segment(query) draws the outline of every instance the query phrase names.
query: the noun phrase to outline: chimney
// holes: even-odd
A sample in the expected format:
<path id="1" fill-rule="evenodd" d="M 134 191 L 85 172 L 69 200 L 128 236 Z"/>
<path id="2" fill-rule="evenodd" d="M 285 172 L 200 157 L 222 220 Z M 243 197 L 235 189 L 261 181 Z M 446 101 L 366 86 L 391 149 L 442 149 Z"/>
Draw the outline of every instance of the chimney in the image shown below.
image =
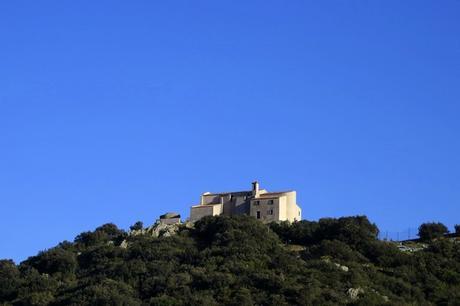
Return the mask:
<path id="1" fill-rule="evenodd" d="M 253 196 L 255 197 L 259 197 L 259 183 L 258 181 L 254 181 L 253 183 L 252 181 L 252 187 L 253 185 L 252 192 Z"/>

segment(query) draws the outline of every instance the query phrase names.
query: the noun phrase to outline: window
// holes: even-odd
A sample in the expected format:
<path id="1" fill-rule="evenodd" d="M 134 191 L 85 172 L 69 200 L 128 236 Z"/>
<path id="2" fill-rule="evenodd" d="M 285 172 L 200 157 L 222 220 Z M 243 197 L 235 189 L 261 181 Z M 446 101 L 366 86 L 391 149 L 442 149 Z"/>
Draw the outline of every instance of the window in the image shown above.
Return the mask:
<path id="1" fill-rule="evenodd" d="M 268 203 L 269 205 L 273 205 L 274 201 L 273 200 L 269 200 Z"/>
<path id="2" fill-rule="evenodd" d="M 271 210 L 268 210 L 268 215 L 273 215 L 273 209 L 269 209 Z"/>
<path id="3" fill-rule="evenodd" d="M 259 205 L 260 203 L 260 201 L 254 201 L 254 205 Z"/>
<path id="4" fill-rule="evenodd" d="M 257 211 L 256 214 L 256 218 L 258 219 L 262 218 L 261 217 L 260 211 Z"/>

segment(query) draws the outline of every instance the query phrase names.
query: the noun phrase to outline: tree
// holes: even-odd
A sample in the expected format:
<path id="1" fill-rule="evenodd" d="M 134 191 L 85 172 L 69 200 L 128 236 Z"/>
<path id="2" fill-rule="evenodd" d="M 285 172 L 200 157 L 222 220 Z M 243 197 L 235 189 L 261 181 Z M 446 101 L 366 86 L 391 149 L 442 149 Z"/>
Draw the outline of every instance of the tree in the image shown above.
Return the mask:
<path id="1" fill-rule="evenodd" d="M 421 240 L 425 241 L 429 241 L 443 236 L 448 233 L 448 229 L 447 228 L 444 224 L 440 223 L 430 222 L 432 223 L 425 223 L 421 225 L 420 225 L 418 234 Z"/>
<path id="2" fill-rule="evenodd" d="M 137 221 L 134 225 L 130 226 L 130 230 L 133 231 L 135 231 L 143 229 L 143 222 L 139 221 Z"/>
<path id="3" fill-rule="evenodd" d="M 456 224 L 454 227 L 455 229 L 455 233 L 458 235 L 460 235 L 460 224 Z"/>
<path id="4" fill-rule="evenodd" d="M 132 306 L 136 306 L 141 305 L 141 301 L 137 298 L 135 290 L 130 286 L 123 282 L 107 279 L 101 279 L 98 283 L 87 286 L 81 286 L 74 292 L 72 294 L 68 300 L 60 301 L 63 305 L 99 305 Z"/>
<path id="5" fill-rule="evenodd" d="M 449 239 L 436 239 L 423 249 L 421 243 L 413 242 L 414 250 L 409 253 L 402 250 L 394 243 L 377 240 L 378 228 L 364 216 L 322 219 L 318 221 L 310 221 L 273 223 L 268 226 L 249 216 L 230 217 L 216 216 L 200 219 L 193 227 L 181 228 L 176 235 L 169 237 L 154 237 L 148 233 L 131 235 L 111 224 L 104 225 L 91 232 L 82 233 L 74 242 L 65 242 L 29 258 L 17 266 L 12 260 L 0 260 L 0 305 L 166 305 L 317 305 L 372 305 L 377 304 L 406 305 L 460 305 L 460 245 Z M 448 231 L 440 222 L 421 225 L 421 237 L 438 237 Z M 347 292 L 353 288 L 361 293 L 352 301 Z M 115 242 L 121 239 L 127 242 L 121 246 Z"/>
<path id="6" fill-rule="evenodd" d="M 77 266 L 76 255 L 72 252 L 59 247 L 48 250 L 40 252 L 37 256 L 30 257 L 20 265 L 23 266 L 30 266 L 36 269 L 41 273 L 52 274 L 58 273 L 64 277 L 73 274 Z"/>
<path id="7" fill-rule="evenodd" d="M 82 245 L 86 246 L 97 245 L 95 244 L 105 243 L 109 241 L 113 241 L 117 243 L 121 242 L 126 236 L 126 232 L 122 230 L 118 229 L 118 227 L 112 223 L 108 223 L 103 225 L 99 227 L 93 232 L 84 232 L 79 235 L 75 238 L 75 242 Z"/>
<path id="8" fill-rule="evenodd" d="M 12 260 L 0 260 L 0 302 L 3 301 L 11 300 L 16 297 L 18 284 L 19 286 L 20 275 L 19 271 L 16 266 Z"/>

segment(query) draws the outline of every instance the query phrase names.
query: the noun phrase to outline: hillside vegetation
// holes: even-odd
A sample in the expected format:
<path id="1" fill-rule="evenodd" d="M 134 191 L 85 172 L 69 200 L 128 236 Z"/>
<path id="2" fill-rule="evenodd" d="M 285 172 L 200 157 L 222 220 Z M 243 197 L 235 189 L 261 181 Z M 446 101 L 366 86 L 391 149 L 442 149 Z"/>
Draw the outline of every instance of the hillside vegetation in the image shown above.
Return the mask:
<path id="1" fill-rule="evenodd" d="M 207 217 L 197 222 L 193 229 L 182 225 L 174 236 L 157 237 L 147 234 L 130 235 L 112 224 L 106 224 L 91 232 L 82 233 L 72 242 L 64 242 L 53 248 L 39 253 L 18 265 L 9 260 L 0 260 L 0 305 L 240 305 L 460 305 L 460 245 L 453 239 L 439 238 L 426 242 L 426 247 L 416 252 L 401 252 L 394 243 L 377 240 L 378 229 L 364 217 L 350 217 L 335 219 L 322 219 L 318 222 L 303 221 L 290 225 L 286 223 L 265 225 L 250 217 Z M 138 222 L 135 229 L 142 227 Z"/>

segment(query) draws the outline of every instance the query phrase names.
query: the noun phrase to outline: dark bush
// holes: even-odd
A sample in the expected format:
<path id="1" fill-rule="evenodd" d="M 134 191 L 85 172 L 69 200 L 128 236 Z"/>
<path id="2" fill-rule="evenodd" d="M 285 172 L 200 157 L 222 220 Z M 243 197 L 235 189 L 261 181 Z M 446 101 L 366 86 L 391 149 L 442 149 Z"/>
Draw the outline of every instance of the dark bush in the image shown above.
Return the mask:
<path id="1" fill-rule="evenodd" d="M 134 225 L 130 226 L 130 230 L 132 231 L 139 230 L 143 229 L 143 222 L 139 221 L 137 221 Z"/>
<path id="2" fill-rule="evenodd" d="M 74 243 L 66 242 L 29 258 L 18 266 L 8 260 L 0 260 L 0 305 L 213 305 L 458 305 L 460 296 L 460 245 L 448 239 L 434 239 L 427 247 L 411 252 L 401 252 L 394 243 L 377 240 L 378 228 L 364 216 L 322 219 L 317 222 L 310 221 L 273 223 L 268 226 L 248 216 L 232 217 L 204 217 L 191 228 L 183 227 L 176 236 L 155 238 L 150 235 L 128 235 L 111 223 L 77 236 Z M 428 226 L 429 237 L 438 237 L 447 231 L 443 227 Z"/>
<path id="3" fill-rule="evenodd" d="M 111 241 L 115 243 L 119 243 L 122 239 L 126 237 L 126 232 L 122 230 L 118 229 L 118 227 L 111 223 L 109 223 L 99 227 L 93 232 L 84 232 L 79 235 L 75 238 L 75 242 L 80 245 L 87 246 L 95 245 Z"/>
<path id="4" fill-rule="evenodd" d="M 12 260 L 0 260 L 0 301 L 6 301 L 14 299 L 17 296 L 17 292 L 20 280 L 20 273 L 18 269 Z"/>
<path id="5" fill-rule="evenodd" d="M 62 276 L 68 276 L 74 274 L 77 267 L 76 254 L 70 251 L 68 251 L 62 248 L 54 248 L 49 250 L 40 252 L 37 256 L 30 257 L 20 265 L 25 266 L 30 266 L 36 269 L 38 272 L 52 275 L 58 273 Z"/>
<path id="6" fill-rule="evenodd" d="M 429 241 L 434 239 L 437 238 L 443 237 L 444 235 L 448 233 L 448 229 L 444 224 L 440 223 L 430 222 L 432 223 L 425 223 L 421 225 L 420 225 L 418 234 L 421 240 L 425 241 Z"/>

